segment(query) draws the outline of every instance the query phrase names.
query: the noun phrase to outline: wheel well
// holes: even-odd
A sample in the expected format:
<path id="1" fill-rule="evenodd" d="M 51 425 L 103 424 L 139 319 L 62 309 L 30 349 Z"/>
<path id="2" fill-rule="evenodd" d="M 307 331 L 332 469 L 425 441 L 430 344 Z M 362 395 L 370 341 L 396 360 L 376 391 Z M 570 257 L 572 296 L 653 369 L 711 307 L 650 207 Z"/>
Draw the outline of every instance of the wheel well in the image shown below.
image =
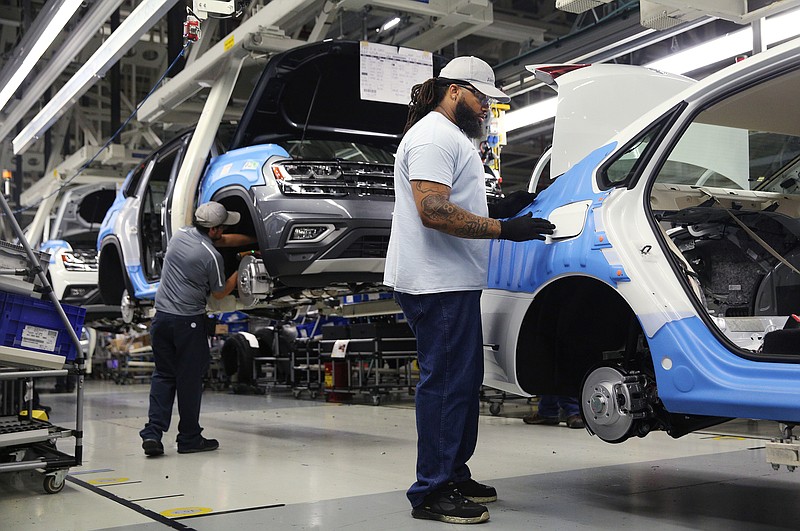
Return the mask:
<path id="1" fill-rule="evenodd" d="M 108 244 L 102 247 L 98 261 L 98 287 L 104 304 L 109 305 L 116 306 L 120 305 L 123 291 L 127 288 L 131 292 L 119 251 L 114 244 Z"/>
<path id="2" fill-rule="evenodd" d="M 218 202 L 225 206 L 226 210 L 238 212 L 241 216 L 239 223 L 227 229 L 226 232 L 243 234 L 256 237 L 258 236 L 258 232 L 254 222 L 254 218 L 252 213 L 244 196 L 246 191 L 238 189 L 226 190 L 222 193 L 215 196 L 213 200 Z M 238 269 L 239 263 L 237 253 L 245 248 L 219 248 L 218 250 L 223 257 L 226 277 Z M 258 244 L 245 247 L 247 250 L 258 249 Z"/>
<path id="3" fill-rule="evenodd" d="M 606 284 L 590 277 L 571 277 L 555 282 L 547 287 L 534 299 L 522 323 L 517 343 L 516 361 L 518 382 L 522 389 L 531 394 L 553 394 L 578 397 L 583 377 L 590 368 L 607 358 L 611 352 L 618 353 L 624 351 L 633 325 L 638 326 L 634 313 L 625 300 L 612 288 Z"/>

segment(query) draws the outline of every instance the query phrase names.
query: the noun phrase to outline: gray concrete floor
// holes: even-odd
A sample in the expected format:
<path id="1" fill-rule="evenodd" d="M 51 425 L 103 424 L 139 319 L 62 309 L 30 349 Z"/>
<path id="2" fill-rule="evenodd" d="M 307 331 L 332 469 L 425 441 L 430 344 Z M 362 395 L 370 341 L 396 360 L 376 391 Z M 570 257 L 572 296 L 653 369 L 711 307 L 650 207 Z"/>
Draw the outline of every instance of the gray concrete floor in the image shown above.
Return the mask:
<path id="1" fill-rule="evenodd" d="M 41 474 L 34 472 L 0 474 L 0 529 L 90 530 L 95 529 L 153 530 L 157 529 L 238 530 L 263 529 L 386 530 L 457 529 L 465 527 L 412 519 L 404 492 L 414 478 L 415 438 L 413 399 L 398 394 L 376 407 L 357 398 L 349 403 L 328 403 L 277 390 L 265 396 L 239 396 L 221 392 L 205 392 L 201 420 L 207 437 L 219 438 L 221 446 L 217 452 L 178 455 L 172 433 L 165 436 L 166 456 L 146 459 L 141 450 L 138 432 L 146 418 L 148 386 L 88 380 L 85 388 L 84 465 L 72 468 L 63 492 L 43 495 Z M 618 529 L 800 529 L 800 474 L 771 468 L 764 459 L 764 439 L 779 435 L 777 424 L 740 420 L 675 440 L 661 432 L 616 445 L 607 444 L 581 430 L 524 424 L 519 418 L 531 408 L 524 400 L 506 402 L 498 416 L 482 414 L 478 449 L 470 464 L 475 478 L 498 488 L 500 500 L 488 505 L 492 519 L 482 526 L 505 530 Z M 42 394 L 42 402 L 53 407 L 51 422 L 68 428 L 75 419 L 75 395 Z M 74 438 L 59 442 L 59 449 L 72 454 Z"/>

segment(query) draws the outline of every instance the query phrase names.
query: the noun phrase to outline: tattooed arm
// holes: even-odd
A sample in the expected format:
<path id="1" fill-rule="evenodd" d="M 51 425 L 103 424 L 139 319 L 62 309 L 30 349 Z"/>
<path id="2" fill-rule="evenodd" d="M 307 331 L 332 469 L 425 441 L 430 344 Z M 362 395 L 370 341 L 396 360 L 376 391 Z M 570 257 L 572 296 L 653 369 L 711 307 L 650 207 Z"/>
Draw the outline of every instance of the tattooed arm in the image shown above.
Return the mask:
<path id="1" fill-rule="evenodd" d="M 458 237 L 474 239 L 494 239 L 500 237 L 500 221 L 476 215 L 450 202 L 450 187 L 439 183 L 421 180 L 413 180 L 411 184 L 418 213 L 424 226 Z"/>

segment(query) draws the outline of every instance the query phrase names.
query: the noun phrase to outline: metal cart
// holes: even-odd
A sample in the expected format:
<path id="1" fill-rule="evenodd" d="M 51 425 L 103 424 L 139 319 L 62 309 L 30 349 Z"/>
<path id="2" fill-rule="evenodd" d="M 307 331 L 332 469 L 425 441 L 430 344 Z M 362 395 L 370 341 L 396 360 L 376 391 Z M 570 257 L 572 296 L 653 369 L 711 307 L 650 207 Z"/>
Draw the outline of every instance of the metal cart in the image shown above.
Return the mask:
<path id="1" fill-rule="evenodd" d="M 322 366 L 320 361 L 318 339 L 310 338 L 298 338 L 291 353 L 292 367 L 292 393 L 295 398 L 299 398 L 304 391 L 309 393 L 310 398 L 315 399 L 322 391 Z"/>
<path id="2" fill-rule="evenodd" d="M 326 366 L 326 384 L 324 390 L 327 399 L 340 394 L 350 395 L 361 394 L 370 395 L 373 405 L 380 405 L 382 397 L 394 392 L 403 391 L 413 395 L 415 388 L 414 376 L 418 373 L 413 369 L 413 363 L 416 359 L 416 350 L 413 338 L 403 337 L 399 338 L 359 338 L 347 340 L 347 351 L 338 356 L 334 351 L 337 340 L 320 340 L 320 359 Z M 345 371 L 338 370 L 339 364 L 344 364 Z"/>
<path id="3" fill-rule="evenodd" d="M 27 470 L 41 470 L 44 474 L 43 489 L 48 493 L 56 493 L 62 490 L 70 467 L 82 465 L 83 415 L 83 389 L 85 370 L 85 361 L 79 339 L 64 310 L 53 292 L 40 261 L 26 240 L 4 196 L 0 193 L 0 206 L 20 243 L 29 266 L 27 270 L 1 271 L 6 275 L 22 276 L 39 281 L 42 293 L 48 295 L 76 351 L 75 361 L 65 363 L 62 357 L 16 347 L 0 346 L 0 388 L 2 392 L 2 407 L 0 411 L 0 472 L 17 472 Z M 77 397 L 74 429 L 58 427 L 47 421 L 34 418 L 34 381 L 40 377 L 76 375 L 77 379 Z M 56 441 L 73 436 L 75 441 L 74 456 L 63 453 L 56 448 Z"/>

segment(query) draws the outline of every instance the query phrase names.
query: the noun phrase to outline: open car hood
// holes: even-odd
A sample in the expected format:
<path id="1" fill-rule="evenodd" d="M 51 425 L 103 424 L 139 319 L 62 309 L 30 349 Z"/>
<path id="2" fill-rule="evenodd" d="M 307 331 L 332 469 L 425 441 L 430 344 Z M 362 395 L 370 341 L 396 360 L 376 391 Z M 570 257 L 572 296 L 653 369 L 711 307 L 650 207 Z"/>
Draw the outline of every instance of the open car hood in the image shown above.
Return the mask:
<path id="1" fill-rule="evenodd" d="M 408 113 L 407 105 L 364 100 L 360 96 L 360 43 L 356 41 L 324 41 L 295 48 L 274 56 L 267 64 L 248 102 L 230 147 L 234 149 L 303 136 L 304 125 L 306 137 L 347 137 L 381 143 L 396 144 L 401 137 Z M 433 55 L 434 76 L 438 73 L 447 61 L 442 56 Z"/>

